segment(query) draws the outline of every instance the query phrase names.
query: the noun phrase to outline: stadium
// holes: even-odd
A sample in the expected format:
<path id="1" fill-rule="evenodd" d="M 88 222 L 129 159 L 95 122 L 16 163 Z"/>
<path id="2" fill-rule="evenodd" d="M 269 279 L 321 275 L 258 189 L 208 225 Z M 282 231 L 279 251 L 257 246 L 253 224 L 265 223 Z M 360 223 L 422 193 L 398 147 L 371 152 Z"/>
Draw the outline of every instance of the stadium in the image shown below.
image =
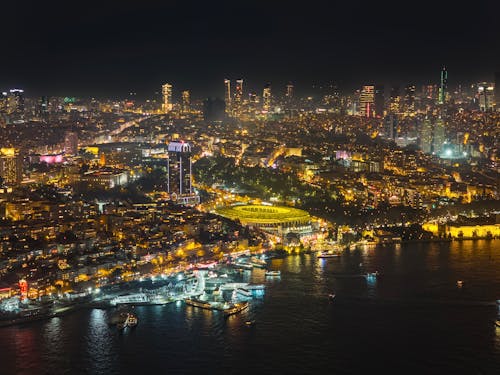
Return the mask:
<path id="1" fill-rule="evenodd" d="M 233 206 L 221 207 L 215 210 L 221 216 L 234 220 L 239 220 L 241 224 L 260 228 L 265 231 L 273 234 L 282 236 L 288 233 L 296 233 L 300 235 L 306 235 L 312 233 L 311 220 L 309 213 L 303 210 L 290 207 L 280 206 L 254 205 L 237 205 Z"/>

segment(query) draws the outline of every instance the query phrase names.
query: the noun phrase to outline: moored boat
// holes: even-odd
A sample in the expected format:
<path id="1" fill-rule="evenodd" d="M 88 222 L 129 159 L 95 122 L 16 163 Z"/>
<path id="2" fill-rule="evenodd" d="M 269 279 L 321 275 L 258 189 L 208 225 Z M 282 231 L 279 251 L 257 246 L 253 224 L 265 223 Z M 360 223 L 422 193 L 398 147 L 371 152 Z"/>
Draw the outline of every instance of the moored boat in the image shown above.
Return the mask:
<path id="1" fill-rule="evenodd" d="M 236 303 L 230 306 L 230 307 L 223 310 L 224 316 L 227 317 L 234 314 L 238 313 L 248 308 L 249 304 L 248 302 L 243 302 L 239 303 Z"/>
<path id="2" fill-rule="evenodd" d="M 317 258 L 333 258 L 340 257 L 340 254 L 336 252 L 321 251 L 317 256 Z"/>

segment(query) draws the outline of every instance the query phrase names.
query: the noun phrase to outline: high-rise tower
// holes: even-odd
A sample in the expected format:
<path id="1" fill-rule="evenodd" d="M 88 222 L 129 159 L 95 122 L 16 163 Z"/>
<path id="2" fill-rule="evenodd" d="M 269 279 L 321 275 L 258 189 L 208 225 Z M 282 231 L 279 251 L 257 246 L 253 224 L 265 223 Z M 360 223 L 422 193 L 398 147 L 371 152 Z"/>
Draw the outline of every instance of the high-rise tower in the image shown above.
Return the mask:
<path id="1" fill-rule="evenodd" d="M 263 90 L 263 97 L 262 95 L 263 101 L 263 107 L 262 107 L 265 112 L 268 112 L 271 108 L 271 86 L 269 82 L 268 84 L 266 84 Z"/>
<path id="2" fill-rule="evenodd" d="M 233 107 L 232 109 L 235 114 L 238 115 L 241 113 L 241 109 L 243 97 L 243 79 L 237 79 L 236 82 L 234 97 Z"/>
<path id="3" fill-rule="evenodd" d="M 162 104 L 162 109 L 164 113 L 168 113 L 172 110 L 173 106 L 172 99 L 172 85 L 168 83 L 165 83 L 162 87 L 162 95 L 163 99 Z"/>
<path id="4" fill-rule="evenodd" d="M 177 197 L 192 193 L 191 178 L 191 146 L 189 143 L 179 142 L 171 142 L 168 146 L 168 191 L 171 196 L 175 195 Z"/>
<path id="5" fill-rule="evenodd" d="M 182 91 L 182 112 L 185 113 L 189 113 L 190 111 L 190 92 L 189 90 L 186 90 Z"/>
<path id="6" fill-rule="evenodd" d="M 225 109 L 227 114 L 231 114 L 231 106 L 232 102 L 231 93 L 231 81 L 228 79 L 224 79 L 224 85 L 225 91 L 224 95 L 225 103 Z"/>
<path id="7" fill-rule="evenodd" d="M 441 71 L 440 82 L 439 92 L 438 97 L 438 104 L 444 104 L 446 100 L 447 83 L 448 79 L 448 75 L 447 71 L 445 67 L 443 67 Z"/>
<path id="8" fill-rule="evenodd" d="M 359 99 L 359 103 L 360 105 L 359 110 L 359 114 L 364 117 L 373 117 L 374 110 L 375 94 L 375 85 L 366 85 L 362 87 Z"/>

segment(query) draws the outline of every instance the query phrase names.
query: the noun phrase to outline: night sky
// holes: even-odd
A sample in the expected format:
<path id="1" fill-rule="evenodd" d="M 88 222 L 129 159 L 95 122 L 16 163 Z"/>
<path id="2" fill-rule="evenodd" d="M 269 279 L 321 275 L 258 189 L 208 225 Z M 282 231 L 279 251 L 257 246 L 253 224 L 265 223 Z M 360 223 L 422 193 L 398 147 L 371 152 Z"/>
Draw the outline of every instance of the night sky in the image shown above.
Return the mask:
<path id="1" fill-rule="evenodd" d="M 152 96 L 163 82 L 172 82 L 174 90 L 191 89 L 193 97 L 222 96 L 224 78 L 244 78 L 248 88 L 260 91 L 266 82 L 271 82 L 275 91 L 282 90 L 287 81 L 293 81 L 299 92 L 307 93 L 313 83 L 338 82 L 342 88 L 348 89 L 366 83 L 396 84 L 438 82 L 441 65 L 447 65 L 450 84 L 493 79 L 493 72 L 500 70 L 500 27 L 498 23 L 500 8 L 497 0 L 479 0 L 468 2 L 466 7 L 457 1 L 422 0 L 389 2 L 352 0 L 342 2 L 309 0 L 296 3 L 281 0 L 219 1 L 169 1 L 153 0 L 131 1 L 49 1 L 21 0 L 8 2 L 1 7 L 2 49 L 0 64 L 0 90 L 16 86 L 27 89 L 27 95 L 61 95 L 126 97 L 129 91 L 136 91 L 139 97 Z"/>

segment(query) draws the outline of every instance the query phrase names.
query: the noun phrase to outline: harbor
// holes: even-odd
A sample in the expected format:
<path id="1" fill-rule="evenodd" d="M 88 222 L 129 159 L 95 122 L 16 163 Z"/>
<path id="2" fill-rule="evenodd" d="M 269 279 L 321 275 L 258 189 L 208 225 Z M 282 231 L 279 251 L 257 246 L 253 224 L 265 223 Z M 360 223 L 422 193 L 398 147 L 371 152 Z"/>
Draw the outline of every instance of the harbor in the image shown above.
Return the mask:
<path id="1" fill-rule="evenodd" d="M 113 309 L 124 307 L 164 305 L 176 302 L 220 312 L 225 316 L 236 314 L 246 309 L 251 301 L 257 298 L 262 298 L 266 288 L 266 284 L 255 284 L 248 281 L 253 270 L 261 270 L 267 276 L 275 277 L 280 275 L 279 271 L 267 270 L 266 257 L 243 253 L 233 257 L 226 257 L 223 262 L 202 264 L 168 275 L 152 275 L 148 277 L 141 277 L 136 280 L 124 283 L 103 286 L 94 289 L 90 288 L 82 293 L 69 293 L 36 300 L 13 297 L 2 301 L 0 308 L 0 327 L 25 323 L 61 316 L 82 309 Z"/>

